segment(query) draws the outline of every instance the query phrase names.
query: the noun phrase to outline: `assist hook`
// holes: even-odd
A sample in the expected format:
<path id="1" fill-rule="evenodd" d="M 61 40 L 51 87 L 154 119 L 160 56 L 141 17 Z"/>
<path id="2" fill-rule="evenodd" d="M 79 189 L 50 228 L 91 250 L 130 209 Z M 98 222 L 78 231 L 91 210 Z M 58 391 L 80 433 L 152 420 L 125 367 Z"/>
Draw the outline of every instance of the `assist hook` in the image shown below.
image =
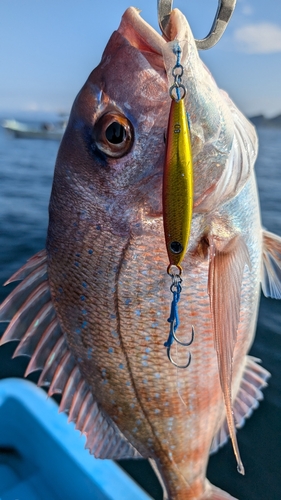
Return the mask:
<path id="1" fill-rule="evenodd" d="M 180 296 L 182 289 L 181 285 L 182 281 L 180 274 L 169 274 L 172 278 L 172 284 L 170 288 L 173 295 L 173 298 L 171 304 L 171 308 L 170 315 L 167 321 L 170 323 L 170 329 L 168 338 L 164 345 L 167 349 L 167 355 L 169 360 L 172 364 L 178 368 L 186 369 L 190 365 L 191 359 L 191 354 L 192 353 L 188 352 L 188 359 L 185 365 L 180 365 L 176 362 L 174 360 L 171 355 L 171 347 L 174 341 L 179 345 L 186 347 L 190 346 L 193 342 L 194 338 L 194 328 L 192 325 L 192 331 L 190 340 L 186 342 L 181 341 L 176 335 L 176 331 L 179 325 L 178 304 Z"/>
<path id="2" fill-rule="evenodd" d="M 204 50 L 210 49 L 212 47 L 219 41 L 223 34 L 229 22 L 236 5 L 236 0 L 218 0 L 218 7 L 213 24 L 209 33 L 204 39 L 198 40 L 195 39 L 197 49 Z M 167 32 L 166 34 L 167 25 L 168 25 L 173 4 L 173 0 L 158 0 L 158 20 L 160 28 L 166 40 L 170 41 Z"/>

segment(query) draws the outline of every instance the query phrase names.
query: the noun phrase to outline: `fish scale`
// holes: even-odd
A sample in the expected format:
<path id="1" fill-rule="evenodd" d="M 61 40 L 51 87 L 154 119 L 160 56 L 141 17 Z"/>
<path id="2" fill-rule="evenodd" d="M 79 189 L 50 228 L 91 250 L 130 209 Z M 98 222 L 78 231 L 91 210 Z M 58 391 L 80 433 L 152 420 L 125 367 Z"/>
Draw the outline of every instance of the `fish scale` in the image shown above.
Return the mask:
<path id="1" fill-rule="evenodd" d="M 188 310 L 197 310 L 194 320 L 196 335 L 194 344 L 191 348 L 193 361 L 187 373 L 181 374 L 163 358 L 163 332 L 167 326 L 169 295 L 166 276 L 163 272 L 165 268 L 166 256 L 162 242 L 164 238 L 161 220 L 154 220 L 153 224 L 145 223 L 140 236 L 133 237 L 127 246 L 122 238 L 114 237 L 105 230 L 93 232 L 90 225 L 89 235 L 83 241 L 80 258 L 83 268 L 79 269 L 80 289 L 78 284 L 75 266 L 63 265 L 74 273 L 67 278 L 70 283 L 74 282 L 74 289 L 84 293 L 86 298 L 83 307 L 87 304 L 87 291 L 81 287 L 81 277 L 92 276 L 89 295 L 93 304 L 89 312 L 89 326 L 80 335 L 84 349 L 78 349 L 69 333 L 72 324 L 77 324 L 76 317 L 61 317 L 61 322 L 69 340 L 81 361 L 82 372 L 92 388 L 94 394 L 110 416 L 135 446 L 142 450 L 144 456 L 157 457 L 159 463 L 165 466 L 163 474 L 167 481 L 173 498 L 191 498 L 187 487 L 179 484 L 178 477 L 174 480 L 175 470 L 181 470 L 185 478 L 204 475 L 207 459 L 204 464 L 197 458 L 205 455 L 211 444 L 211 439 L 222 420 L 223 404 L 217 371 L 217 362 L 213 345 L 213 340 L 207 283 L 208 259 L 204 259 L 196 274 L 190 255 L 186 267 L 191 269 L 188 281 L 182 293 L 182 303 L 187 305 Z M 191 323 L 189 315 L 181 313 L 180 332 L 189 332 Z M 77 295 L 66 298 L 67 314 L 72 300 L 74 311 L 77 306 Z M 193 226 L 206 224 L 204 217 L 196 215 Z M 57 272 L 61 267 L 61 259 L 58 254 L 57 266 L 51 263 L 57 280 Z M 156 263 L 151 257 L 155 247 L 163 249 L 157 255 Z M 90 256 L 86 249 L 91 248 L 92 240 L 96 242 L 94 251 Z M 151 349 L 144 365 L 142 358 L 147 349 Z M 128 370 L 133 384 L 127 390 Z M 87 358 L 90 347 L 94 353 L 92 361 Z M 179 363 L 187 353 L 179 350 Z M 158 366 L 161 371 L 161 378 L 154 377 Z M 155 402 L 155 394 L 159 394 L 160 409 Z M 114 357 L 106 353 L 114 345 Z M 184 381 L 179 397 L 179 379 Z M 111 404 L 113 396 L 118 402 L 118 407 Z M 189 402 L 190 412 L 183 403 L 182 399 Z M 215 407 L 216 411 L 210 416 L 209 407 Z M 98 266 L 104 271 L 100 276 L 96 271 Z M 234 367 L 234 383 L 238 387 L 240 382 L 236 380 Z M 185 421 L 187 417 L 189 424 L 187 433 Z M 119 336 L 112 339 L 112 330 Z M 106 378 L 101 376 L 104 367 Z M 191 239 L 190 246 L 197 246 Z M 82 221 L 80 233 L 84 233 Z M 138 431 L 137 439 L 134 432 L 137 427 Z M 209 383 L 205 383 L 207 372 Z M 110 240 L 111 251 L 107 249 Z M 116 317 L 109 321 L 109 315 Z M 203 417 L 198 420 L 198 413 Z M 198 392 L 201 398 L 195 397 Z M 104 383 L 107 379 L 110 385 Z M 140 426 L 135 425 L 140 420 Z M 51 284 L 53 279 L 50 273 Z"/>
<path id="2" fill-rule="evenodd" d="M 114 259 L 107 259 L 107 271 L 100 276 L 95 274 L 96 258 L 102 268 L 103 262 L 99 254 L 97 245 L 93 263 L 92 253 L 90 256 L 87 249 L 92 247 L 92 236 L 89 241 L 85 240 L 81 254 L 85 275 L 87 274 L 88 288 L 84 289 L 81 283 L 75 283 L 77 276 L 75 266 L 69 266 L 70 272 L 66 278 L 62 278 L 55 270 L 60 269 L 61 258 L 60 254 L 56 254 L 57 261 L 51 263 L 54 271 L 54 278 L 50 275 L 54 295 L 58 297 L 61 321 L 66 331 L 70 332 L 67 339 L 77 352 L 77 359 L 81 359 L 86 366 L 85 370 L 90 367 L 94 372 L 93 379 L 88 381 L 96 387 L 96 391 L 104 395 L 104 403 L 113 399 L 108 393 L 106 380 L 112 381 L 117 380 L 116 385 L 120 387 L 120 392 L 124 394 L 124 401 L 128 402 L 128 395 L 132 390 L 131 386 L 126 385 L 129 380 L 127 369 L 121 369 L 120 366 L 126 366 L 127 362 L 121 344 L 116 307 L 116 277 L 115 266 L 119 265 L 118 256 Z M 57 289 L 61 287 L 62 281 L 75 284 L 75 289 L 81 292 L 77 294 L 66 295 L 63 300 L 58 294 Z M 78 332 L 72 331 L 71 324 L 81 325 L 82 318 L 87 318 L 87 326 Z M 92 363 L 88 356 L 89 349 L 93 349 L 92 358 L 100 361 Z M 100 248 L 104 248 L 103 238 L 99 237 Z M 112 242 L 112 236 L 110 241 L 117 246 L 121 241 Z M 114 270 L 111 274 L 109 270 L 112 265 Z M 108 236 L 105 231 L 104 236 L 106 242 Z M 81 302 L 81 296 L 82 292 L 85 299 Z M 93 299 L 97 306 L 92 307 Z M 85 315 L 81 315 L 81 311 L 86 311 Z M 77 308 L 77 302 L 82 304 Z M 114 350 L 111 354 L 110 349 Z"/>
<path id="3" fill-rule="evenodd" d="M 166 438 L 165 453 L 172 453 L 181 456 L 184 450 L 188 448 L 190 438 L 186 432 L 186 425 L 184 416 L 187 412 L 186 408 L 179 397 L 177 389 L 178 371 L 170 366 L 167 360 L 163 356 L 163 332 L 165 328 L 168 314 L 167 302 L 167 294 L 163 293 L 166 276 L 163 280 L 163 287 L 158 285 L 158 294 L 155 288 L 156 278 L 167 258 L 163 250 L 162 258 L 158 255 L 157 269 L 151 258 L 151 243 L 155 245 L 156 238 L 161 239 L 160 226 L 157 232 L 146 239 L 144 234 L 137 240 L 132 241 L 125 255 L 125 263 L 121 268 L 118 290 L 118 311 L 121 319 L 120 326 L 123 347 L 128 355 L 131 373 L 135 383 L 137 393 L 141 398 L 146 414 L 153 429 L 157 429 L 160 435 L 162 427 L 161 440 Z M 192 350 L 194 362 L 190 371 L 180 376 L 186 378 L 186 386 L 183 399 L 189 400 L 189 393 L 193 394 L 202 384 L 202 356 L 204 365 L 204 370 L 215 375 L 217 371 L 215 353 L 209 350 L 208 341 L 206 350 L 212 353 L 212 370 L 204 351 L 196 352 L 196 341 Z M 200 404 L 196 398 L 193 405 L 193 421 L 197 420 L 196 415 L 202 411 L 202 402 L 205 412 L 204 425 L 199 422 L 200 429 L 196 432 L 196 425 L 192 420 L 189 425 L 197 436 L 202 435 L 202 427 L 206 426 L 208 413 L 210 388 L 205 387 L 206 403 L 200 390 L 201 398 Z M 181 327 L 181 332 L 190 331 L 190 319 L 183 315 Z M 202 287 L 205 296 L 203 317 L 210 313 L 206 293 L 206 282 Z M 147 349 L 151 349 L 147 360 L 147 366 L 143 366 L 142 355 Z M 219 392 L 219 380 L 214 376 L 216 390 L 211 391 L 215 394 Z M 159 394 L 160 413 L 155 412 L 158 408 L 155 399 L 155 393 Z M 155 374 L 158 366 L 161 371 L 161 377 L 156 379 Z M 151 328 L 156 317 L 159 323 L 159 327 Z M 209 344 L 213 344 L 211 328 L 209 334 Z M 152 446 L 158 457 L 156 442 Z M 150 303 L 150 298 L 155 298 L 156 304 Z M 172 427 L 166 422 L 172 418 Z M 192 291 L 193 301 L 198 300 Z M 171 431 L 174 437 L 166 437 Z M 126 302 L 128 297 L 131 297 L 130 303 Z M 184 296 L 182 301 L 189 303 Z M 140 308 L 141 314 L 135 314 Z M 148 241 L 145 249 L 144 241 Z M 118 393 L 118 401 L 122 400 Z M 210 447 L 210 439 L 206 446 Z M 127 421 L 126 428 L 130 425 Z M 145 271 L 145 280 L 143 277 Z"/>
<path id="4" fill-rule="evenodd" d="M 117 289 L 116 284 L 116 266 L 120 265 L 117 254 L 107 256 L 106 271 L 99 280 L 96 275 L 91 284 L 90 294 L 91 300 L 95 306 L 88 313 L 89 328 L 84 329 L 79 336 L 85 349 L 77 349 L 76 336 L 66 335 L 81 361 L 82 371 L 93 390 L 108 412 L 124 433 L 130 433 L 130 441 L 134 444 L 134 432 L 137 420 L 141 420 L 143 426 L 146 420 L 145 416 L 138 409 L 135 399 L 135 394 L 131 386 L 127 390 L 128 375 L 125 369 L 120 370 L 120 364 L 126 367 L 126 359 L 118 343 L 119 339 L 112 337 L 112 331 L 119 332 L 116 319 L 109 321 L 110 310 L 116 315 L 116 296 L 118 288 L 118 314 L 120 318 L 120 336 L 123 348 L 127 354 L 132 378 L 135 382 L 137 392 L 147 415 L 150 402 L 149 421 L 153 429 L 163 428 L 162 440 L 173 430 L 174 444 L 169 437 L 165 446 L 166 452 L 174 448 L 179 455 L 183 453 L 182 449 L 188 448 L 188 440 L 184 416 L 186 409 L 178 395 L 177 387 L 178 373 L 163 356 L 163 333 L 168 315 L 168 293 L 163 293 L 167 288 L 167 278 L 164 273 L 162 286 L 155 278 L 165 267 L 166 255 L 163 247 L 162 257 L 158 254 L 157 269 L 151 257 L 152 251 L 151 246 L 164 237 L 160 220 L 155 226 L 155 237 L 150 233 L 132 241 L 124 257 L 125 263 L 121 265 Z M 104 249 L 109 234 L 105 231 L 83 241 L 80 258 L 85 270 L 80 270 L 82 276 L 91 276 L 91 260 L 95 259 L 95 269 L 98 262 L 104 270 L 100 249 Z M 204 372 L 208 366 L 208 373 L 216 373 L 216 362 L 215 353 L 211 351 L 213 360 L 213 367 L 211 371 L 204 351 L 196 354 L 196 341 L 192 350 L 194 361 L 194 367 L 186 376 L 188 388 L 182 398 L 188 400 L 188 393 L 194 394 L 194 387 L 200 388 L 201 356 L 204 356 Z M 62 304 L 60 299 L 59 306 L 61 322 L 65 331 L 70 332 L 72 324 L 77 324 L 77 318 L 68 315 L 73 299 L 73 310 L 77 309 L 78 293 L 72 297 L 66 296 L 65 303 L 67 308 L 66 315 L 62 316 Z M 69 283 L 77 280 L 76 267 L 67 265 L 61 267 L 61 256 L 56 254 L 57 266 L 53 260 L 52 265 L 55 278 L 50 273 L 50 280 L 53 287 L 58 278 L 58 269 L 70 268 L 74 272 L 68 278 Z M 148 455 L 151 454 L 150 447 L 157 456 L 157 448 L 152 433 L 146 431 L 147 439 L 151 439 L 152 443 L 147 443 Z M 203 317 L 210 313 L 207 299 L 205 282 L 202 287 L 205 296 Z M 118 400 L 118 407 L 123 411 L 115 413 L 110 403 L 113 397 Z M 93 240 L 100 242 L 95 247 L 95 252 L 89 256 L 87 250 Z M 190 319 L 185 326 L 185 317 L 182 317 L 181 331 L 190 331 Z M 146 349 L 151 349 L 147 361 L 148 367 L 144 366 L 142 357 Z M 112 249 L 122 248 L 120 240 L 114 241 L 111 234 Z M 160 410 L 158 417 L 156 412 L 155 394 L 159 394 Z M 155 377 L 155 367 L 161 368 L 161 381 Z M 88 358 L 88 348 L 92 348 L 94 353 L 92 362 Z M 130 404 L 135 404 L 134 415 L 131 421 L 128 417 L 132 409 Z M 87 308 L 87 292 L 80 286 L 80 290 L 84 293 L 86 298 L 82 306 Z M 166 413 L 172 424 L 171 428 L 163 419 Z M 193 302 L 199 302 L 192 289 L 190 294 Z M 195 421 L 200 408 L 195 407 L 193 411 Z M 156 319 L 160 322 L 158 328 L 151 328 Z M 106 353 L 114 345 L 114 356 Z M 106 370 L 107 377 L 102 379 L 102 367 Z M 122 424 L 122 417 L 126 414 L 126 428 Z M 110 389 L 103 383 L 107 379 L 110 383 Z M 205 404 L 205 412 L 207 417 L 209 405 Z M 209 334 L 209 342 L 212 343 L 211 328 Z M 209 400 L 209 389 L 205 389 L 205 393 Z M 78 283 L 75 283 L 75 291 L 79 290 Z M 156 305 L 150 302 L 151 297 L 156 301 Z M 140 345 L 142 349 L 138 357 L 138 349 Z M 192 374 L 196 367 L 199 373 Z M 141 309 L 141 316 L 135 313 Z M 117 381 L 113 374 L 118 374 Z M 108 392 L 113 388 L 114 394 Z M 141 332 L 136 338 L 136 332 Z M 203 435 L 198 430 L 197 435 Z M 92 330 L 95 334 L 93 340 Z"/>

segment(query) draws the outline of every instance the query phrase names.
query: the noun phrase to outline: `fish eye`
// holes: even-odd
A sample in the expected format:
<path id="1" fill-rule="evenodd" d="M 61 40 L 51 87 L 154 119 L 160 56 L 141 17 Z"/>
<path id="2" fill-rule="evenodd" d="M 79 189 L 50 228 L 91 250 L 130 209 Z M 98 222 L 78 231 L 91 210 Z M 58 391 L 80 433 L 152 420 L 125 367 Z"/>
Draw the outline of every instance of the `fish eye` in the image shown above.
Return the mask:
<path id="1" fill-rule="evenodd" d="M 126 139 L 126 130 L 119 122 L 115 121 L 110 124 L 106 130 L 105 134 L 107 139 L 109 143 L 114 144 L 119 144 L 123 143 Z"/>
<path id="2" fill-rule="evenodd" d="M 99 150 L 103 152 L 108 156 L 115 158 L 119 158 L 125 155 L 130 149 L 133 143 L 133 127 L 129 120 L 123 115 L 119 114 L 116 112 L 108 112 L 101 116 L 94 126 L 93 133 L 93 137 L 95 144 Z"/>

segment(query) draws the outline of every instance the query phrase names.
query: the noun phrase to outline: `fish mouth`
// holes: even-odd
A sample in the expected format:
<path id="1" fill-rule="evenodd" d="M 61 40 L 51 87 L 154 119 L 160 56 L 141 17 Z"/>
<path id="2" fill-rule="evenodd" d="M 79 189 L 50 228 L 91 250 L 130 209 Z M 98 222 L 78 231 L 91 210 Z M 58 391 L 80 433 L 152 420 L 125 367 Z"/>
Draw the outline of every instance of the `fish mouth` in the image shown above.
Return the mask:
<path id="1" fill-rule="evenodd" d="M 141 51 L 153 53 L 162 57 L 162 50 L 166 43 L 162 36 L 153 29 L 140 15 L 140 10 L 134 7 L 129 7 L 125 12 L 122 18 L 118 31 L 122 35 L 128 40 L 131 45 Z"/>
<path id="2" fill-rule="evenodd" d="M 140 16 L 140 10 L 134 7 L 129 7 L 125 12 L 122 18 L 118 31 L 123 36 L 128 40 L 130 44 L 145 54 L 155 68 L 164 68 L 163 50 L 168 42 L 152 27 Z M 197 51 L 193 35 L 185 17 L 178 9 L 174 9 L 171 13 L 168 25 L 167 24 L 166 32 L 168 35 L 168 41 L 176 39 L 181 40 L 187 40 L 192 44 Z"/>

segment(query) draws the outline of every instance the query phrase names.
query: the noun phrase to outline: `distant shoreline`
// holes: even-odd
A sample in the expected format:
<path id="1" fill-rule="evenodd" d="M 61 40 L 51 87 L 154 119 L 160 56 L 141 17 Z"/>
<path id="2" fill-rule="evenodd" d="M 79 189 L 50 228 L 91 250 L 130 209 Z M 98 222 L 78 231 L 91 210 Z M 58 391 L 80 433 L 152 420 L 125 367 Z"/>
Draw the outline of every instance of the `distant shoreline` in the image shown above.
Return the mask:
<path id="1" fill-rule="evenodd" d="M 29 112 L 17 111 L 9 112 L 5 112 L 0 110 L 0 122 L 6 119 L 15 119 L 22 122 L 27 123 L 31 122 L 38 123 L 46 121 L 54 122 L 63 117 L 64 118 L 69 116 L 69 112 Z M 274 117 L 270 118 L 266 118 L 263 114 L 252 116 L 246 116 L 256 127 L 269 128 L 281 128 L 281 114 L 279 114 Z"/>
<path id="2" fill-rule="evenodd" d="M 278 115 L 272 118 L 266 118 L 264 115 L 260 114 L 262 115 L 252 116 L 254 117 L 249 117 L 249 119 L 256 127 L 271 128 L 281 128 L 281 114 Z"/>

